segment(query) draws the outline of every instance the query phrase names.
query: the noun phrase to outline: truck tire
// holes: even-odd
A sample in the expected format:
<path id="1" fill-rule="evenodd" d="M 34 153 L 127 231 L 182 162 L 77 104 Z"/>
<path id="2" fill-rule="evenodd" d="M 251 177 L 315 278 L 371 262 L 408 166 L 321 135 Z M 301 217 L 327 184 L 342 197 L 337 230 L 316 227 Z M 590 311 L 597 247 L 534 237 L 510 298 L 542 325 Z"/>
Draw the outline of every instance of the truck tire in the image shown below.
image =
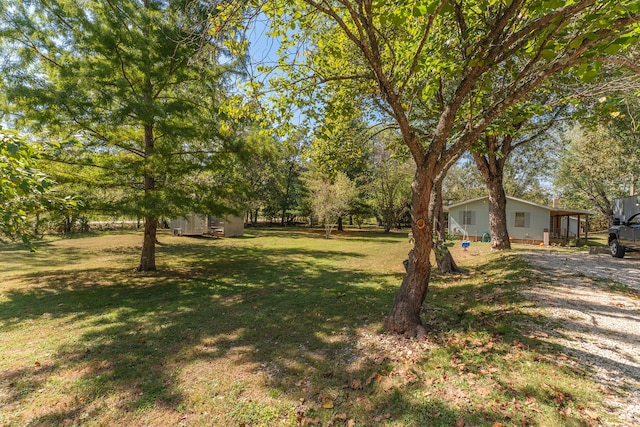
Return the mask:
<path id="1" fill-rule="evenodd" d="M 625 254 L 626 251 L 624 246 L 619 243 L 617 239 L 612 239 L 609 243 L 610 252 L 613 257 L 619 258 L 623 258 Z"/>

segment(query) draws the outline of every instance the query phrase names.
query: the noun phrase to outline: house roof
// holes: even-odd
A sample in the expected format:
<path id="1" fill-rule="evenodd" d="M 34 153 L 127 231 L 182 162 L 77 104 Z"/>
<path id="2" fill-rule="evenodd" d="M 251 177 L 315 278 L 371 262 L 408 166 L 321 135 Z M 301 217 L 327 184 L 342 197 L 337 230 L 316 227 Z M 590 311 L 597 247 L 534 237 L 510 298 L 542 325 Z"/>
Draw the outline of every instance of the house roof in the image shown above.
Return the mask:
<path id="1" fill-rule="evenodd" d="M 509 196 L 506 196 L 507 200 L 511 200 L 519 202 L 543 209 L 548 210 L 552 216 L 562 216 L 585 215 L 594 215 L 597 213 L 589 211 L 573 209 L 555 208 L 539 204 L 529 201 Z M 484 199 L 488 199 L 488 196 L 484 196 L 478 198 L 466 200 L 467 201 L 460 202 L 444 207 L 445 210 L 462 206 L 466 204 L 474 203 L 480 201 Z"/>

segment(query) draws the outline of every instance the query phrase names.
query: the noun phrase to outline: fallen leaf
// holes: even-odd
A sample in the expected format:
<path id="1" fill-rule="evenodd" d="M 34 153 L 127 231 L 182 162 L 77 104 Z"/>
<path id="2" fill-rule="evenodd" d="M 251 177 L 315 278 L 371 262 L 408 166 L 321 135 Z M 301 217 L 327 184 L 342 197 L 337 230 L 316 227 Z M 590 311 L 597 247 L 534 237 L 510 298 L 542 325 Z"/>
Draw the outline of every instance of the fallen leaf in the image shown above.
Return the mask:
<path id="1" fill-rule="evenodd" d="M 347 427 L 355 427 L 356 425 L 356 424 L 355 420 L 351 419 L 349 419 L 347 423 Z"/>
<path id="2" fill-rule="evenodd" d="M 493 424 L 492 427 L 503 427 L 503 424 L 499 422 L 497 422 Z"/>
<path id="3" fill-rule="evenodd" d="M 355 379 L 351 381 L 350 388 L 354 390 L 358 390 L 363 389 L 363 386 L 360 380 L 356 379 Z"/>
<path id="4" fill-rule="evenodd" d="M 376 365 L 380 365 L 388 358 L 385 356 L 378 356 L 374 358 L 373 361 Z"/>
<path id="5" fill-rule="evenodd" d="M 347 420 L 347 416 L 346 413 L 341 413 L 343 414 L 336 414 L 334 418 L 342 421 L 346 421 Z"/>
<path id="6" fill-rule="evenodd" d="M 483 387 L 477 390 L 477 393 L 482 396 L 486 396 L 490 394 L 491 390 L 487 388 Z"/>
<path id="7" fill-rule="evenodd" d="M 384 420 L 390 419 L 391 417 L 392 416 L 388 413 L 383 415 L 381 415 L 373 418 L 375 422 L 380 422 Z"/>
<path id="8" fill-rule="evenodd" d="M 42 364 L 38 361 L 37 360 L 34 364 L 35 367 L 40 367 L 41 365 Z"/>
<path id="9" fill-rule="evenodd" d="M 564 393 L 560 392 L 557 392 L 556 396 L 553 398 L 553 402 L 556 404 L 560 405 L 561 404 L 565 401 L 565 397 Z"/>
<path id="10" fill-rule="evenodd" d="M 334 408 L 334 404 L 331 398 L 329 397 L 323 397 L 322 402 L 322 407 L 325 409 L 332 409 Z"/>
<path id="11" fill-rule="evenodd" d="M 379 381 L 381 377 L 381 376 L 378 372 L 374 372 L 366 381 L 365 384 L 368 385 L 373 381 Z"/>

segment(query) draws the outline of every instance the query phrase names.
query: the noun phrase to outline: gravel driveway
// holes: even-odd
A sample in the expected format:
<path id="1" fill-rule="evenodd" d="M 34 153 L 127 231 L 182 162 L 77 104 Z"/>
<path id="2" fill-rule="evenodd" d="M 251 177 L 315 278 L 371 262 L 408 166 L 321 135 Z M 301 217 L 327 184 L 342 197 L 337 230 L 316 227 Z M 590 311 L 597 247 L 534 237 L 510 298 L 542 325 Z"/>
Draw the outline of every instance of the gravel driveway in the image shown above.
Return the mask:
<path id="1" fill-rule="evenodd" d="M 540 276 L 542 280 L 523 292 L 537 302 L 539 307 L 545 310 L 550 320 L 549 326 L 555 329 L 547 335 L 543 331 L 541 339 L 560 344 L 565 347 L 568 353 L 589 367 L 594 379 L 601 384 L 606 392 L 608 408 L 624 420 L 619 426 L 640 426 L 640 291 L 640 258 L 636 256 L 622 259 L 616 259 L 607 254 L 573 253 L 541 250 L 522 253 L 524 258 Z M 630 289 L 611 290 L 612 281 L 627 285 Z M 552 326 L 557 322 L 561 328 Z"/>
<path id="2" fill-rule="evenodd" d="M 608 254 L 590 254 L 583 252 L 562 252 L 541 250 L 541 251 L 530 252 L 526 253 L 526 259 L 532 265 L 541 268 L 559 271 L 563 274 L 581 274 L 588 277 L 611 280 L 624 284 L 632 288 L 640 290 L 640 254 L 632 254 L 623 259 L 615 258 Z"/>

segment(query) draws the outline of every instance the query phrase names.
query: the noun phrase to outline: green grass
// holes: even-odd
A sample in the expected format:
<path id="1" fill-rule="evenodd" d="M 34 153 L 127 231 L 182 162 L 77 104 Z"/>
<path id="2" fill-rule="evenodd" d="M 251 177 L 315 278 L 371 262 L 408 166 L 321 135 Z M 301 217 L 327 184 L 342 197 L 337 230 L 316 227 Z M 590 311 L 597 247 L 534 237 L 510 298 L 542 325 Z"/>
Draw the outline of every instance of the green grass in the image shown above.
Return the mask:
<path id="1" fill-rule="evenodd" d="M 34 255 L 14 245 L 0 247 L 0 425 L 242 425 L 247 426 L 348 425 L 429 426 L 555 425 L 570 426 L 594 425 L 604 415 L 601 390 L 554 347 L 532 336 L 528 325 L 546 325 L 545 315 L 519 296 L 517 289 L 535 280 L 515 252 L 491 252 L 487 244 L 474 243 L 468 252 L 455 248 L 454 258 L 469 272 L 451 277 L 434 277 L 422 314 L 431 335 L 423 342 L 381 334 L 381 328 L 403 274 L 402 262 L 410 248 L 405 233 L 345 232 L 325 241 L 320 231 L 271 229 L 250 231 L 239 239 L 194 239 L 160 235 L 157 273 L 135 273 L 142 235 L 135 233 L 109 233 L 84 238 L 47 240 Z"/>

